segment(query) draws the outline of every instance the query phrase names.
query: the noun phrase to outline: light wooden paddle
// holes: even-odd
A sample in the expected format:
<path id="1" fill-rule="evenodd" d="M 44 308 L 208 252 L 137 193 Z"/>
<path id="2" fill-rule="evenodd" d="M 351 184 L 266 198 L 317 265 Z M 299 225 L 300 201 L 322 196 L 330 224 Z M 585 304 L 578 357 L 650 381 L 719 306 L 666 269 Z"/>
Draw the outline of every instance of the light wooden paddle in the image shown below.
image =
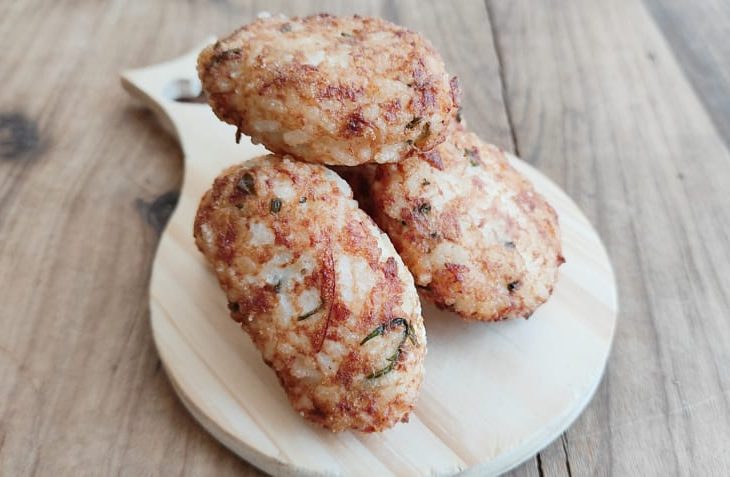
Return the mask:
<path id="1" fill-rule="evenodd" d="M 510 162 L 533 182 L 559 213 L 566 261 L 552 298 L 529 319 L 490 324 L 467 323 L 424 303 L 428 340 L 425 383 L 411 421 L 379 434 L 332 433 L 305 422 L 290 406 L 272 370 L 267 367 L 245 333 L 229 318 L 226 298 L 193 242 L 192 225 L 199 199 L 222 168 L 265 152 L 244 138 L 235 145 L 235 128 L 218 120 L 207 105 L 175 101 L 176 97 L 197 95 L 200 88 L 194 68 L 199 48 L 172 62 L 123 73 L 123 87 L 157 113 L 164 127 L 178 137 L 185 155 L 185 172 L 180 200 L 160 241 L 151 279 L 150 302 L 152 329 L 160 357 L 180 398 L 198 421 L 223 444 L 254 465 L 275 475 L 330 475 L 397 476 L 469 474 L 476 475 L 496 474 L 508 470 L 535 454 L 563 432 L 586 406 L 600 381 L 610 350 L 616 320 L 617 298 L 613 272 L 603 245 L 591 225 L 568 196 L 542 174 L 513 156 Z"/>

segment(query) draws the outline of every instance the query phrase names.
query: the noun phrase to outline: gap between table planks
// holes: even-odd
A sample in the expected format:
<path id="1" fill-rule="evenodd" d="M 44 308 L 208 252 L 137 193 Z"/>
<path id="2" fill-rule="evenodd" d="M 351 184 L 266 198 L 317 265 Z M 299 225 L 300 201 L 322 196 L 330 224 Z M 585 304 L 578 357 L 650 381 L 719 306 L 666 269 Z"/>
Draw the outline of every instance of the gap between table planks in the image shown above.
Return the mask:
<path id="1" fill-rule="evenodd" d="M 593 404 L 560 441 L 541 454 L 541 472 L 547 475 L 571 474 L 662 475 L 670 473 L 704 475 L 726 474 L 730 460 L 716 451 L 730 444 L 727 353 L 730 336 L 727 314 L 730 254 L 726 246 L 730 213 L 724 190 L 730 182 L 729 156 L 711 121 L 643 4 L 622 0 L 609 2 L 487 2 L 500 56 L 508 110 L 513 123 L 518 153 L 566 187 L 597 225 L 618 268 L 619 295 L 622 306 L 614 349 L 604 382 Z"/>

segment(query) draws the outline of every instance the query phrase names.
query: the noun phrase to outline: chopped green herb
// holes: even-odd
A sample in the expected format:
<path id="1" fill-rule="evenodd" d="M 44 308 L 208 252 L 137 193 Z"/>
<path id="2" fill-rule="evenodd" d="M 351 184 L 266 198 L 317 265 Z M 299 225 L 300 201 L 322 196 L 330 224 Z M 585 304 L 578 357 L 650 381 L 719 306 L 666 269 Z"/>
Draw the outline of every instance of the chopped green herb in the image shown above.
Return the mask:
<path id="1" fill-rule="evenodd" d="M 414 143 L 414 141 L 410 139 L 409 139 L 405 141 L 408 146 L 412 146 Z"/>
<path id="2" fill-rule="evenodd" d="M 431 238 L 437 238 L 438 236 L 438 232 L 431 232 L 430 235 Z"/>
<path id="3" fill-rule="evenodd" d="M 412 129 L 414 128 L 421 122 L 422 118 L 417 116 L 410 121 L 410 122 L 406 124 L 405 128 L 408 129 Z"/>
<path id="4" fill-rule="evenodd" d="M 302 197 L 299 199 L 299 203 L 302 204 L 307 202 L 307 198 L 306 197 Z"/>
<path id="5" fill-rule="evenodd" d="M 416 144 L 424 142 L 430 135 L 430 122 L 426 122 L 419 136 L 416 140 Z"/>
<path id="6" fill-rule="evenodd" d="M 471 165 L 474 166 L 479 166 L 481 163 L 479 156 L 479 152 L 477 148 L 475 147 L 473 148 L 464 150 L 464 155 L 468 158 Z"/>
<path id="7" fill-rule="evenodd" d="M 282 205 L 282 202 L 280 198 L 275 198 L 271 200 L 270 207 L 270 211 L 273 213 L 278 213 L 281 209 Z"/>
<path id="8" fill-rule="evenodd" d="M 519 288 L 521 284 L 519 280 L 517 281 L 511 282 L 507 284 L 507 288 L 510 293 L 514 292 L 515 290 L 519 289 Z"/>
<path id="9" fill-rule="evenodd" d="M 515 243 L 512 241 L 508 241 L 504 243 L 504 246 L 507 248 L 515 248 Z"/>
<path id="10" fill-rule="evenodd" d="M 352 37 L 353 35 L 351 33 L 345 32 L 341 32 L 341 36 L 344 37 Z"/>
<path id="11" fill-rule="evenodd" d="M 426 180 L 428 179 L 423 179 L 422 181 L 422 185 L 425 186 L 426 186 L 430 185 L 430 181 Z"/>
<path id="12" fill-rule="evenodd" d="M 273 286 L 273 290 L 275 293 L 279 293 L 281 289 L 282 281 L 280 278 Z"/>
<path id="13" fill-rule="evenodd" d="M 385 331 L 386 325 L 384 322 L 383 324 L 381 324 L 377 327 L 360 342 L 360 346 L 364 344 L 368 341 L 380 335 Z"/>
<path id="14" fill-rule="evenodd" d="M 462 116 L 462 109 L 461 107 L 457 110 L 456 117 L 456 121 L 460 123 L 461 123 L 463 119 Z"/>
<path id="15" fill-rule="evenodd" d="M 375 379 L 381 377 L 390 372 L 394 369 L 395 365 L 400 357 L 401 349 L 397 348 L 393 355 L 385 359 L 390 363 L 387 366 L 371 373 L 367 377 L 367 379 Z"/>
<path id="16" fill-rule="evenodd" d="M 226 60 L 238 58 L 242 52 L 241 48 L 232 48 L 232 49 L 216 52 L 212 59 L 213 64 L 216 64 Z M 221 47 L 219 42 L 213 47 L 216 51 Z"/>
<path id="17" fill-rule="evenodd" d="M 423 215 L 428 214 L 431 210 L 431 205 L 426 202 L 419 205 L 417 209 L 419 213 Z"/>
<path id="18" fill-rule="evenodd" d="M 247 172 L 242 177 L 237 184 L 238 189 L 246 194 L 252 195 L 256 195 L 255 188 L 254 179 L 252 175 Z"/>
<path id="19" fill-rule="evenodd" d="M 321 302 L 317 307 L 310 311 L 305 313 L 297 318 L 297 321 L 301 321 L 311 317 L 312 316 L 321 310 L 323 305 Z"/>
<path id="20" fill-rule="evenodd" d="M 414 345 L 418 345 L 417 340 L 412 327 L 408 321 L 404 319 L 401 318 L 395 320 L 399 320 L 404 325 L 405 329 L 405 335 L 408 340 Z M 405 340 L 402 341 L 405 342 Z"/>
<path id="21" fill-rule="evenodd" d="M 383 376 L 393 370 L 401 355 L 403 346 L 408 338 L 414 345 L 417 344 L 416 340 L 409 322 L 403 318 L 396 318 L 387 323 L 382 323 L 377 327 L 360 342 L 361 345 L 374 338 L 381 335 L 397 326 L 404 326 L 404 334 L 395 351 L 392 355 L 386 358 L 389 364 L 380 369 L 373 372 L 367 376 L 367 379 L 375 379 Z"/>

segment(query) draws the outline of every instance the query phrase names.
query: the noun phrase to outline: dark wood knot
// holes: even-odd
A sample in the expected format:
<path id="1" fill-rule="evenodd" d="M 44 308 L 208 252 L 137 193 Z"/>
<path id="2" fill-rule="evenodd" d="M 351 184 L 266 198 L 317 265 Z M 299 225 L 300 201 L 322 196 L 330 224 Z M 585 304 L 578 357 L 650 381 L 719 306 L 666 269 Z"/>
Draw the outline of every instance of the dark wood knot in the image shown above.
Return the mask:
<path id="1" fill-rule="evenodd" d="M 39 137 L 37 125 L 22 114 L 15 112 L 9 113 L 0 113 L 0 158 L 8 160 L 15 160 L 20 159 L 29 152 L 37 148 L 39 144 Z"/>

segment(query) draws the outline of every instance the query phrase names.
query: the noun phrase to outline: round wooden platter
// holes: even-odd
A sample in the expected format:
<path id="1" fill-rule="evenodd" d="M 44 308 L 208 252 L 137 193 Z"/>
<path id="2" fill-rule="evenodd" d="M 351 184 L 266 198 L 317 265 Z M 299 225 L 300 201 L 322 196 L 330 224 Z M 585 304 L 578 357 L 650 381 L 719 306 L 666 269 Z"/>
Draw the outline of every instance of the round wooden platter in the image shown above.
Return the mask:
<path id="1" fill-rule="evenodd" d="M 454 316 L 423 303 L 428 337 L 426 376 L 420 397 L 409 422 L 375 435 L 354 432 L 332 433 L 310 424 L 293 411 L 272 370 L 267 367 L 245 333 L 229 318 L 226 298 L 193 242 L 192 225 L 199 199 L 222 168 L 265 152 L 243 138 L 238 146 L 234 141 L 235 128 L 217 120 L 207 105 L 173 100 L 182 96 L 196 96 L 200 87 L 195 77 L 196 51 L 165 64 L 122 74 L 123 87 L 159 114 L 162 124 L 180 139 L 185 158 L 185 176 L 179 203 L 159 243 L 151 280 L 150 301 L 152 328 L 160 357 L 180 398 L 198 421 L 213 435 L 241 457 L 273 475 L 291 475 L 487 475 L 501 473 L 528 459 L 562 433 L 587 405 L 600 380 L 609 354 L 617 315 L 616 289 L 612 267 L 598 235 L 574 203 L 560 188 L 524 162 L 511 156 L 512 165 L 528 177 L 558 211 L 566 260 L 552 298 L 528 320 L 516 320 L 492 324 L 464 323 Z"/>

